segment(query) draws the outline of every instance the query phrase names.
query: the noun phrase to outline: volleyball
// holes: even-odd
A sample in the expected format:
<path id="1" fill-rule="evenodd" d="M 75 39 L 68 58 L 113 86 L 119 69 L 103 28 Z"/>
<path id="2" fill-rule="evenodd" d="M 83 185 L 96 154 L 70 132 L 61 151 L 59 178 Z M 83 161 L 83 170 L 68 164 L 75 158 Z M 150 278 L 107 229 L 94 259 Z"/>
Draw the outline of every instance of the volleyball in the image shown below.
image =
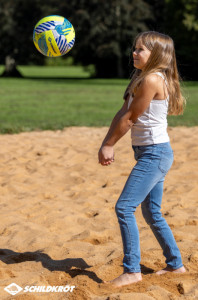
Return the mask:
<path id="1" fill-rule="evenodd" d="M 71 23 L 65 18 L 61 16 L 54 15 L 50 15 L 40 20 L 36 25 L 33 32 L 33 40 L 36 47 L 39 52 L 46 56 L 51 57 L 57 57 L 62 56 L 69 52 L 73 48 L 75 41 L 75 32 L 73 27 Z"/>

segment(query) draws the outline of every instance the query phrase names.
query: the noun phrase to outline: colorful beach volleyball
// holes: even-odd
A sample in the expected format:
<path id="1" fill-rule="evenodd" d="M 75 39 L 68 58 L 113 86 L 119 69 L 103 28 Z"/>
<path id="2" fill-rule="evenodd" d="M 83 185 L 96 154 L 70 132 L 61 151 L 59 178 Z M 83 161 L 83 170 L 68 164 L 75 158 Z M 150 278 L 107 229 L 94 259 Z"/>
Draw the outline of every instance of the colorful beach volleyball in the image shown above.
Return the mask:
<path id="1" fill-rule="evenodd" d="M 65 18 L 61 16 L 54 15 L 50 15 L 40 20 L 36 25 L 33 32 L 33 40 L 36 47 L 39 52 L 46 56 L 51 57 L 57 57 L 62 56 L 69 52 L 73 48 L 75 41 L 75 31 L 73 25 Z"/>

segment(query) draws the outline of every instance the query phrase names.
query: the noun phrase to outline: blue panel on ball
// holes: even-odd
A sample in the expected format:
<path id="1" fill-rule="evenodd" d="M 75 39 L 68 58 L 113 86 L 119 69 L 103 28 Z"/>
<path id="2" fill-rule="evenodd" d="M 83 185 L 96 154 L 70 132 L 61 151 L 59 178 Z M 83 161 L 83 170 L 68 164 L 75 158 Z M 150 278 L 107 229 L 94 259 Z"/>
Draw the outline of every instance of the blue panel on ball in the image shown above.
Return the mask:
<path id="1" fill-rule="evenodd" d="M 72 28 L 72 26 L 70 22 L 66 19 L 64 19 L 64 21 L 62 25 L 62 28 L 65 29 Z"/>
<path id="2" fill-rule="evenodd" d="M 72 24 L 66 19 L 64 19 L 64 22 L 62 26 L 62 31 L 63 29 L 64 33 L 65 36 L 69 34 L 72 27 Z"/>
<path id="3" fill-rule="evenodd" d="M 57 25 L 55 28 L 55 29 L 59 35 L 63 35 L 64 34 L 62 30 L 62 25 Z"/>
<path id="4" fill-rule="evenodd" d="M 59 25 L 56 26 L 55 29 L 59 35 L 67 35 L 70 31 L 71 27 L 72 29 L 72 24 L 66 19 L 65 18 L 63 24 Z M 66 29 L 68 29 L 68 32 L 65 32 Z"/>
<path id="5" fill-rule="evenodd" d="M 38 44 L 38 45 L 43 54 L 45 54 L 47 57 L 48 47 L 44 36 L 40 38 L 39 37 Z"/>

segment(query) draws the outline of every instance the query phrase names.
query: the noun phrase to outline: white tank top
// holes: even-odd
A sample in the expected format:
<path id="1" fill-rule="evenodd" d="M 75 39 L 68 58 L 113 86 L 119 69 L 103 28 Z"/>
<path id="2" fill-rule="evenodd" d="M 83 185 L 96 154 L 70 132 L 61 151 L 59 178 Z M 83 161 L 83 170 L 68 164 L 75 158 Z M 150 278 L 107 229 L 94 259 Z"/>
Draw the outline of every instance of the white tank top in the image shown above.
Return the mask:
<path id="1" fill-rule="evenodd" d="M 167 117 L 168 111 L 169 95 L 166 99 L 162 100 L 151 100 L 149 107 L 145 111 L 137 120 L 133 126 L 132 125 L 131 131 L 132 145 L 136 146 L 149 145 L 163 143 L 170 141 L 167 131 Z M 158 75 L 164 79 L 167 86 L 167 82 L 164 76 L 161 72 L 152 73 Z M 128 106 L 129 107 L 133 100 L 132 96 L 130 96 Z"/>

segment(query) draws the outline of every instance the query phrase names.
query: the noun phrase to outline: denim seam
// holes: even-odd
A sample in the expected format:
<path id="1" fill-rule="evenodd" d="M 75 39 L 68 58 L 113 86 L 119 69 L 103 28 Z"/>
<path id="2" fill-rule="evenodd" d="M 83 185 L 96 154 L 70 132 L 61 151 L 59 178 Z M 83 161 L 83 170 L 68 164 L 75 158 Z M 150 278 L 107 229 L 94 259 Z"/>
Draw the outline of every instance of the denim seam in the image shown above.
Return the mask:
<path id="1" fill-rule="evenodd" d="M 160 158 L 158 167 L 162 174 L 164 174 L 165 177 L 166 175 L 170 169 L 170 168 L 166 171 L 162 169 L 161 164 L 163 157 L 163 155 L 167 154 L 165 153 L 170 153 L 170 152 L 163 149 L 162 149 L 160 154 L 161 158 Z M 174 154 L 173 156 L 173 161 L 174 159 Z M 172 153 L 173 155 L 173 150 Z"/>
<path id="2" fill-rule="evenodd" d="M 132 251 L 132 239 L 128 224 L 126 219 L 124 215 L 123 216 L 126 223 L 128 232 L 130 239 L 130 244 L 129 257 Z M 127 209 L 129 201 L 129 199 L 127 200 L 126 209 Z"/>
<path id="3" fill-rule="evenodd" d="M 152 207 L 153 205 L 153 204 L 151 196 L 151 192 L 149 192 L 149 200 Z M 174 254 L 171 247 L 169 247 L 169 249 L 171 256 L 174 256 Z M 163 229 L 160 230 L 163 231 Z M 179 268 L 178 266 L 177 268 Z M 162 248 L 162 250 L 163 250 L 163 249 Z M 168 265 L 168 264 L 167 263 L 167 265 Z M 171 267 L 172 267 L 172 266 L 171 265 Z"/>

